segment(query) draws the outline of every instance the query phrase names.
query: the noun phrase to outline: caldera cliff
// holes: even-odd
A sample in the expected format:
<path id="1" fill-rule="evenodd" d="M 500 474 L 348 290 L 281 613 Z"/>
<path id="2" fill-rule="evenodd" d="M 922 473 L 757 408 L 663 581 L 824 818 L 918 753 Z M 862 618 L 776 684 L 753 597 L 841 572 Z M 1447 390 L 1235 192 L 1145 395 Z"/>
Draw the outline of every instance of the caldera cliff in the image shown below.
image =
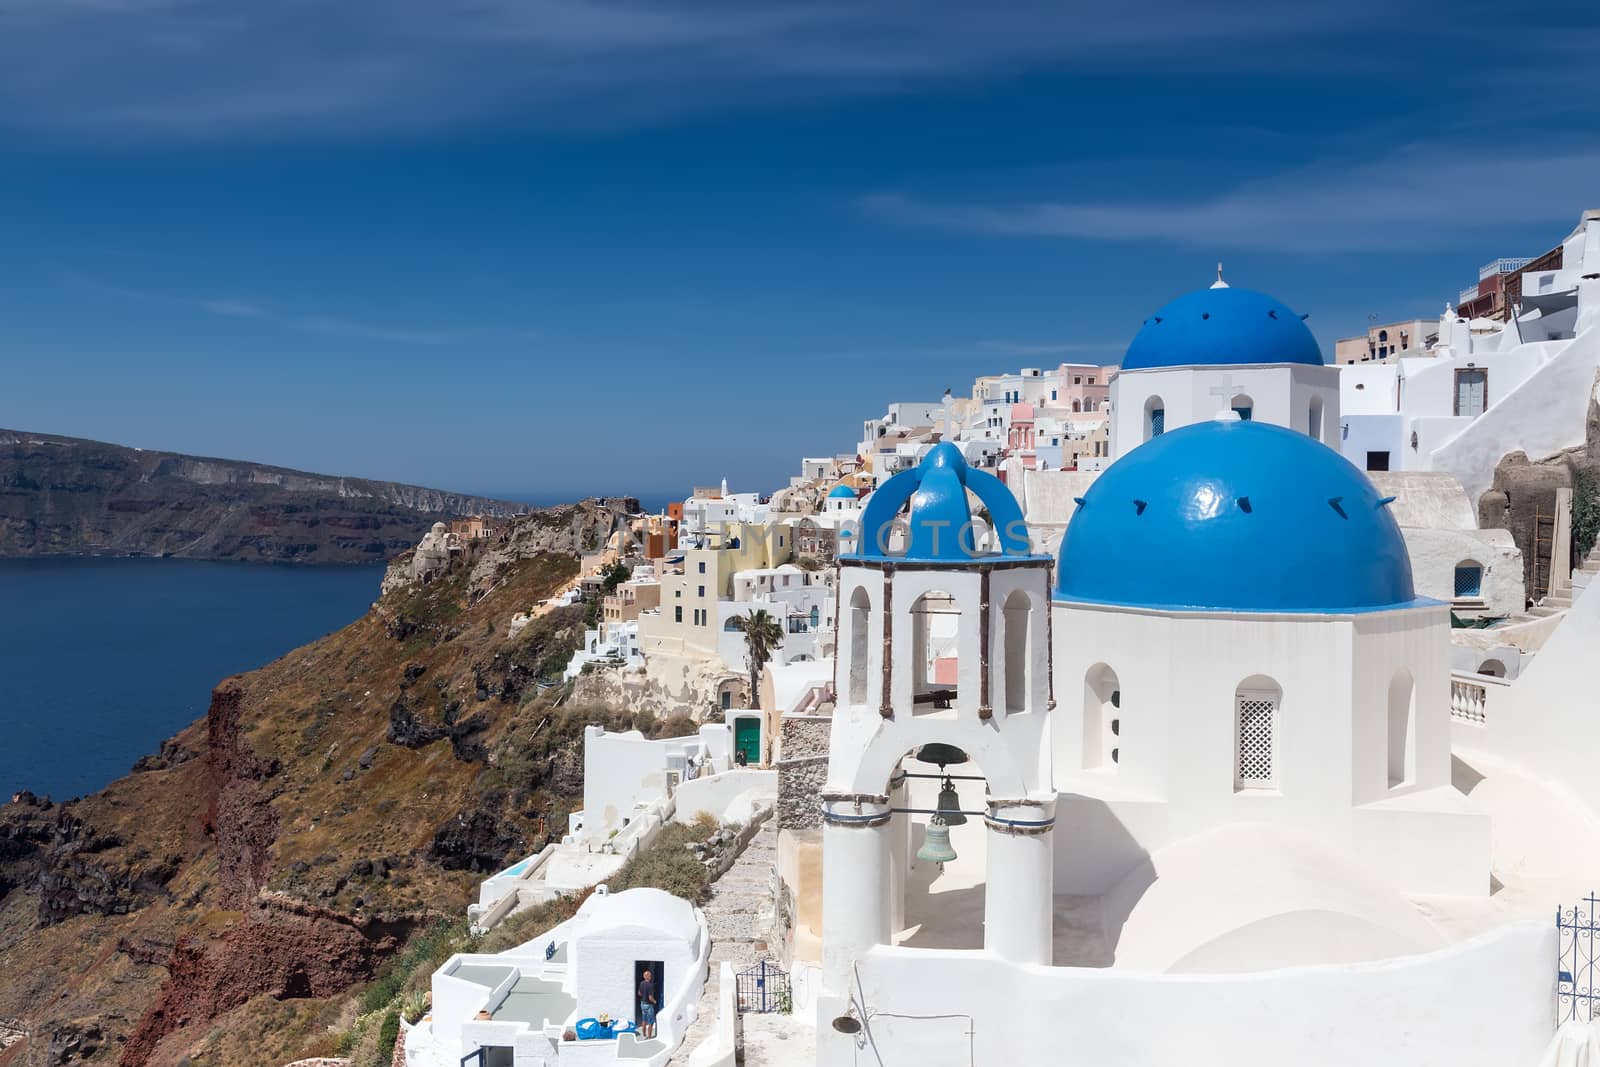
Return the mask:
<path id="1" fill-rule="evenodd" d="M 525 505 L 397 483 L 315 474 L 235 460 L 205 458 L 32 432 L 0 429 L 0 557 L 63 556 L 169 556 L 196 559 L 328 563 L 380 562 L 409 547 L 436 521 L 471 515 L 505 518 L 530 511 Z"/>
<path id="2" fill-rule="evenodd" d="M 23 794 L 0 806 L 0 1034 L 0 1064 L 271 1065 L 335 1051 L 359 991 L 416 932 L 461 919 L 480 878 L 560 835 L 582 792 L 582 724 L 632 725 L 631 717 L 607 709 L 558 706 L 560 672 L 583 637 L 586 607 L 539 605 L 577 578 L 579 553 L 593 551 L 625 521 L 634 501 L 590 501 L 513 519 L 503 538 L 468 544 L 423 579 L 394 581 L 369 613 L 334 634 L 217 686 L 206 716 L 141 760 L 134 772 L 94 795 L 63 803 Z M 512 616 L 531 611 L 533 618 L 511 635 Z M 649 729 L 682 729 L 683 723 L 639 723 Z"/>

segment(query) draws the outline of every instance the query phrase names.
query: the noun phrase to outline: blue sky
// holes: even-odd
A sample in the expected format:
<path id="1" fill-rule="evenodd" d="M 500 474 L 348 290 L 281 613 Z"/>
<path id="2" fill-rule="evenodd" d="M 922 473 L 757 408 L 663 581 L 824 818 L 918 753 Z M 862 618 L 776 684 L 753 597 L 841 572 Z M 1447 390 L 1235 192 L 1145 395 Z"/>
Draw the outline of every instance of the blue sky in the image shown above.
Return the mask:
<path id="1" fill-rule="evenodd" d="M 543 500 L 614 491 L 657 497 L 726 476 L 735 488 L 777 488 L 805 455 L 844 450 L 885 402 L 964 390 L 975 375 L 1072 358 L 1112 362 L 1148 313 L 1209 280 L 1219 258 L 1232 282 L 1269 291 L 1304 313 L 1326 349 L 1376 316 L 1434 315 L 1491 257 L 1544 251 L 1600 198 L 1600 4 L 1372 3 L 1045 3 L 479 0 L 233 0 L 0 0 L 0 425 Z"/>

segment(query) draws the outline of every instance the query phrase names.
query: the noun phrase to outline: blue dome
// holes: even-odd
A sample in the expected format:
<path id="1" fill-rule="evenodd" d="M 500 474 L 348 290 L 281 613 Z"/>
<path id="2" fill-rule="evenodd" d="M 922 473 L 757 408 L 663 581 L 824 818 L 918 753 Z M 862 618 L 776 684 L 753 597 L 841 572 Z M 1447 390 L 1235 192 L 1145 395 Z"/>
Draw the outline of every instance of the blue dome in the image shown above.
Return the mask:
<path id="1" fill-rule="evenodd" d="M 828 495 L 828 499 L 849 499 L 854 500 L 857 496 L 856 492 L 846 485 L 842 483 L 833 488 Z"/>
<path id="2" fill-rule="evenodd" d="M 863 512 L 854 550 L 843 559 L 902 559 L 911 561 L 963 563 L 1001 556 L 1026 558 L 1030 553 L 1029 537 L 1018 503 L 1008 488 L 995 476 L 968 466 L 959 448 L 947 441 L 934 446 L 918 467 L 896 474 L 872 493 Z M 973 540 L 973 517 L 967 500 L 970 489 L 988 510 L 988 524 L 999 533 L 1000 553 L 977 551 Z M 897 523 L 908 532 L 904 554 L 895 557 L 889 551 Z"/>
<path id="3" fill-rule="evenodd" d="M 1129 346 L 1120 369 L 1124 371 L 1169 367 L 1291 363 L 1320 365 L 1324 362 L 1318 344 L 1300 316 L 1269 295 L 1230 286 L 1198 290 L 1175 299 L 1146 321 Z"/>
<path id="4" fill-rule="evenodd" d="M 1081 497 L 1062 541 L 1057 573 L 1056 599 L 1175 610 L 1345 613 L 1429 603 L 1416 598 L 1406 546 L 1396 522 L 1371 481 L 1341 456 L 1306 435 L 1265 422 L 1232 420 L 1195 423 L 1155 438 L 1116 461 Z"/>

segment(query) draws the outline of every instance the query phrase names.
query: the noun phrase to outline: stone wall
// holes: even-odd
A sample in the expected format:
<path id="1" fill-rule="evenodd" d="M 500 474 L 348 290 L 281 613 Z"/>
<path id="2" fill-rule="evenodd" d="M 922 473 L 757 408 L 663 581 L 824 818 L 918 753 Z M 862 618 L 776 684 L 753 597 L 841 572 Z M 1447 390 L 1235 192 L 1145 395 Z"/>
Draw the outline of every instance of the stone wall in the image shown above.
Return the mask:
<path id="1" fill-rule="evenodd" d="M 779 759 L 793 759 L 826 754 L 829 750 L 832 717 L 816 716 L 784 715 L 780 721 L 778 753 Z"/>
<path id="2" fill-rule="evenodd" d="M 591 703 L 633 711 L 648 710 L 661 717 L 684 713 L 697 721 L 719 721 L 713 712 L 720 716 L 721 693 L 725 685 L 732 686 L 734 707 L 747 706 L 747 683 L 739 673 L 727 670 L 721 662 L 655 653 L 648 656 L 643 669 L 599 667 L 579 674 L 574 687 L 572 701 L 577 704 Z"/>
<path id="3" fill-rule="evenodd" d="M 820 795 L 827 776 L 831 726 L 831 716 L 784 715 L 780 721 L 778 756 L 779 787 L 777 804 L 778 826 L 784 830 L 802 830 L 820 827 Z"/>
<path id="4" fill-rule="evenodd" d="M 779 762 L 779 790 L 777 808 L 780 830 L 801 830 L 819 827 L 821 823 L 820 794 L 827 778 L 828 759 L 825 755 L 784 761 Z"/>

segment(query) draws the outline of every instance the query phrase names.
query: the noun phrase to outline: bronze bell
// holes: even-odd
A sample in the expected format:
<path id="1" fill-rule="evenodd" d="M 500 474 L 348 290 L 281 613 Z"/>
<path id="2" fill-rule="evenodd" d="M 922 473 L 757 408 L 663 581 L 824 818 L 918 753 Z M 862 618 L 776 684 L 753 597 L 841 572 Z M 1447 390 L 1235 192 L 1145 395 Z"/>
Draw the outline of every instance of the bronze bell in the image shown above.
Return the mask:
<path id="1" fill-rule="evenodd" d="M 915 855 L 918 860 L 943 864 L 954 860 L 958 857 L 951 845 L 948 827 L 940 816 L 934 815 L 927 826 L 924 842 Z"/>
<path id="2" fill-rule="evenodd" d="M 948 826 L 963 825 L 968 821 L 961 811 L 959 798 L 952 779 L 947 776 L 939 793 L 936 805 L 938 816 Z"/>
<path id="3" fill-rule="evenodd" d="M 941 742 L 932 742 L 918 748 L 914 756 L 919 762 L 935 764 L 941 767 L 958 765 L 966 763 L 968 758 L 964 751 L 954 746 Z"/>

